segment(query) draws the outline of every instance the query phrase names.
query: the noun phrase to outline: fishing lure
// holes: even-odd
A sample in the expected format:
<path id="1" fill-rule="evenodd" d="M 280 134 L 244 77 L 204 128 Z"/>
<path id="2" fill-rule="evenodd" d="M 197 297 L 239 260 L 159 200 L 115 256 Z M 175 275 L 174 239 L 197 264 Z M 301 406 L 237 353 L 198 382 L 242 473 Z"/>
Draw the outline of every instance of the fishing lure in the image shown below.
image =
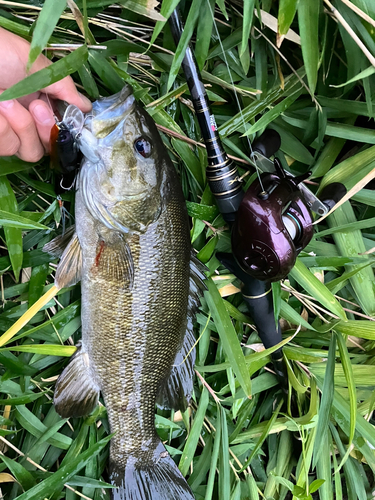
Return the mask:
<path id="1" fill-rule="evenodd" d="M 69 105 L 66 109 L 62 119 L 59 123 L 57 120 L 51 131 L 50 139 L 51 161 L 51 168 L 57 173 L 55 186 L 57 194 L 61 194 L 64 191 L 70 190 L 74 185 L 75 180 L 79 167 L 81 159 L 81 155 L 78 143 L 78 139 L 85 123 L 85 115 L 75 106 Z"/>

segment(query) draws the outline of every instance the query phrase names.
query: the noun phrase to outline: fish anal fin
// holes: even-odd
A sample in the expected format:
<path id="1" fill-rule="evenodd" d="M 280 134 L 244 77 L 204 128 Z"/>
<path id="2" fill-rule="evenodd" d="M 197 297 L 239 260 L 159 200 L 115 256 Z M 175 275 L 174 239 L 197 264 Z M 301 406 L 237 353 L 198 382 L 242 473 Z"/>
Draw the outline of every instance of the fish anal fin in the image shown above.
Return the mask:
<path id="1" fill-rule="evenodd" d="M 193 385 L 194 367 L 196 355 L 195 350 L 195 339 L 192 328 L 187 331 L 181 348 L 177 354 L 172 367 L 168 378 L 164 381 L 159 390 L 157 398 L 157 404 L 160 408 L 165 409 L 186 410 L 190 402 L 193 389 Z"/>
<path id="2" fill-rule="evenodd" d="M 79 240 L 77 235 L 75 232 L 68 245 L 65 249 L 63 253 L 55 275 L 55 284 L 59 289 L 74 285 L 81 280 L 82 266 L 82 252 Z"/>
<path id="3" fill-rule="evenodd" d="M 95 408 L 98 402 L 100 388 L 96 382 L 90 366 L 90 361 L 87 353 L 79 346 L 77 352 L 74 354 L 66 368 L 62 372 L 56 383 L 54 397 L 54 403 L 56 411 L 61 417 L 79 417 L 87 415 Z"/>

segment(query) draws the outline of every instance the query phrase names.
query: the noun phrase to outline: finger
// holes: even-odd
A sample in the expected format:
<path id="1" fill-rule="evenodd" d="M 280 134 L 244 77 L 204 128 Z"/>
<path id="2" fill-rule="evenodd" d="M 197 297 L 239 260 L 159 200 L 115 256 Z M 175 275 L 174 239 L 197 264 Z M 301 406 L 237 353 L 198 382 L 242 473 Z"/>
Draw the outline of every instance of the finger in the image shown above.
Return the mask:
<path id="1" fill-rule="evenodd" d="M 69 77 L 67 77 L 57 82 L 42 90 L 42 92 L 47 94 L 53 98 L 68 102 L 69 104 L 73 104 L 75 105 L 84 112 L 88 112 L 92 109 L 92 105 L 90 100 L 80 93 L 77 90 L 72 79 Z"/>
<path id="2" fill-rule="evenodd" d="M 29 106 L 29 110 L 31 114 L 34 119 L 36 126 L 38 135 L 46 151 L 50 153 L 50 138 L 51 130 L 55 123 L 52 111 L 48 104 L 41 99 L 37 99 L 32 102 Z"/>
<path id="3" fill-rule="evenodd" d="M 30 113 L 16 100 L 11 100 L 0 103 L 0 113 L 8 122 L 11 128 L 18 138 L 20 143 L 18 149 L 17 156 L 25 161 L 32 162 L 37 162 L 44 154 L 44 148 L 39 138 L 34 120 Z"/>
<path id="4" fill-rule="evenodd" d="M 10 126 L 6 118 L 0 115 L 0 157 L 5 156 L 11 156 L 17 153 L 18 149 L 20 145 L 20 142 L 17 136 L 13 131 Z"/>

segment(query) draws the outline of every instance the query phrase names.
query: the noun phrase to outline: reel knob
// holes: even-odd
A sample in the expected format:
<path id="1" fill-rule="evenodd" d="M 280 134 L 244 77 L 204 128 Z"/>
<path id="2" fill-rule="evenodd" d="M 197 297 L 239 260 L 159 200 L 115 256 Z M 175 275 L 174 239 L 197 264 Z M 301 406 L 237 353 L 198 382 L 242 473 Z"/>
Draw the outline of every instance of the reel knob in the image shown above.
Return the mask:
<path id="1" fill-rule="evenodd" d="M 338 182 L 334 182 L 324 187 L 319 196 L 320 199 L 327 207 L 330 211 L 335 205 L 335 204 L 339 202 L 347 192 L 346 188 L 343 184 Z"/>

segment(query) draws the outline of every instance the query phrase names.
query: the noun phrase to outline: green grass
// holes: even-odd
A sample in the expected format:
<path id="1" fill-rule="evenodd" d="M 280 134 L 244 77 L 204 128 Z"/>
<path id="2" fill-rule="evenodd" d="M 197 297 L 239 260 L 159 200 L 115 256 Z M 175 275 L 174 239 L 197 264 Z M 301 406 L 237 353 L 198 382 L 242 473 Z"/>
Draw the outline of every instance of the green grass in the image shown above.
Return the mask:
<path id="1" fill-rule="evenodd" d="M 144 16 L 147 1 L 123 1 L 121 6 L 108 8 L 112 0 L 89 0 L 76 2 L 84 16 L 83 35 L 69 7 L 57 13 L 52 0 L 47 0 L 36 24 L 42 2 L 32 0 L 14 5 L 0 3 L 0 25 L 32 41 L 31 63 L 49 42 L 55 46 L 47 52 L 56 64 L 3 94 L 2 99 L 19 96 L 42 87 L 51 76 L 58 79 L 71 74 L 83 92 L 93 99 L 119 91 L 125 82 L 132 83 L 136 95 L 163 130 L 163 140 L 180 175 L 192 224 L 191 234 L 194 248 L 213 276 L 197 316 L 197 376 L 192 409 L 181 415 L 158 410 L 156 417 L 157 430 L 191 485 L 197 500 L 242 500 L 301 498 L 364 500 L 373 496 L 375 464 L 375 431 L 372 418 L 375 401 L 375 337 L 374 246 L 375 191 L 363 184 L 375 177 L 375 131 L 372 118 L 375 112 L 375 5 L 373 0 L 245 0 L 208 0 L 215 9 L 215 22 L 226 51 L 226 66 L 206 0 L 184 2 L 187 40 L 198 41 L 195 50 L 224 144 L 230 154 L 245 159 L 249 153 L 245 132 L 251 141 L 268 126 L 279 132 L 283 142 L 277 156 L 295 175 L 312 169 L 315 191 L 336 180 L 353 190 L 351 198 L 327 218 L 316 223 L 316 236 L 298 259 L 298 263 L 277 293 L 289 376 L 289 395 L 284 397 L 271 366 L 269 352 L 263 350 L 240 294 L 235 292 L 239 282 L 219 265 L 214 252 L 229 250 L 230 236 L 205 181 L 206 153 L 202 147 L 185 142 L 186 138 L 199 142 L 201 138 L 180 65 L 183 46 L 175 47 L 167 25 Z M 105 470 L 108 451 L 108 425 L 103 405 L 86 419 L 60 419 L 52 406 L 54 384 L 80 336 L 80 285 L 60 291 L 16 336 L 0 344 L 0 488 L 4 499 L 109 499 Z M 52 285 L 57 262 L 40 249 L 59 231 L 60 215 L 47 159 L 34 166 L 15 158 L 0 158 L 0 276 L 3 305 L 0 315 L 0 336 Z M 167 16 L 178 1 L 163 0 L 161 12 Z M 73 193 L 65 194 L 65 206 L 74 214 Z M 57 44 L 73 44 L 72 53 Z M 243 110 L 240 115 L 234 92 Z"/>

